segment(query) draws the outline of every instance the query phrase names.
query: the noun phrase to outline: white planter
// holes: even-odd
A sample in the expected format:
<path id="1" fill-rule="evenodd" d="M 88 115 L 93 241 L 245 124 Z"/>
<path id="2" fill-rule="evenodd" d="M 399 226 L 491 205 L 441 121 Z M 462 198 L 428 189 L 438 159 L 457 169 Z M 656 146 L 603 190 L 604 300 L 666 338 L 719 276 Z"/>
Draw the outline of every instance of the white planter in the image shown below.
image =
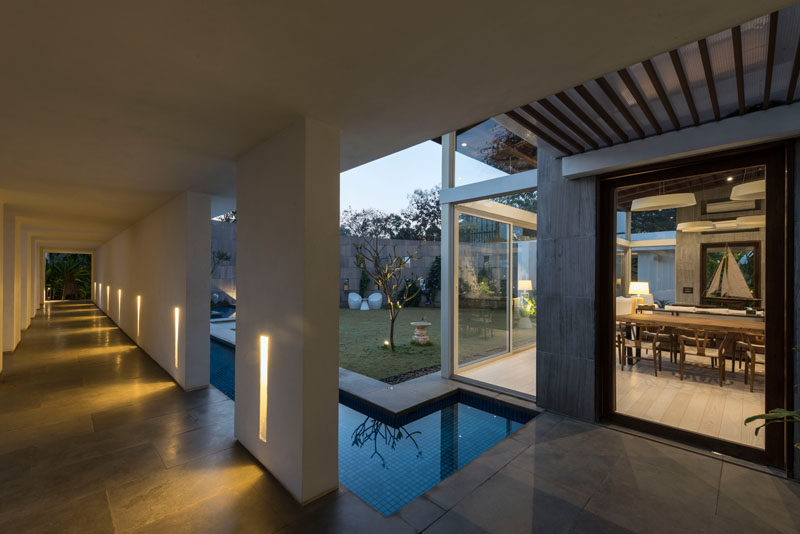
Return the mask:
<path id="1" fill-rule="evenodd" d="M 354 292 L 348 293 L 348 305 L 349 309 L 353 310 L 357 310 L 361 307 L 362 299 L 360 295 Z"/>
<path id="2" fill-rule="evenodd" d="M 382 303 L 382 293 L 375 292 L 368 297 L 368 303 L 369 309 L 376 310 L 381 309 Z"/>
<path id="3" fill-rule="evenodd" d="M 529 317 L 522 317 L 519 321 L 516 328 L 521 329 L 532 329 L 533 327 L 532 321 L 531 321 Z"/>

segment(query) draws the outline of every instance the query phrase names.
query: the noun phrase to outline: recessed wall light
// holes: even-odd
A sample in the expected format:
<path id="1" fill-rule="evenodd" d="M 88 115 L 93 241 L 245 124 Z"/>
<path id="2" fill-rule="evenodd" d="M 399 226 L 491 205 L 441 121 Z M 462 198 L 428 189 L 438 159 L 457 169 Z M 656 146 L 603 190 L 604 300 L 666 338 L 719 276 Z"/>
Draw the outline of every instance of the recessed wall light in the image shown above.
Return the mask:
<path id="1" fill-rule="evenodd" d="M 732 176 L 728 176 L 726 179 L 727 182 L 732 182 L 734 179 L 734 177 Z"/>
<path id="2" fill-rule="evenodd" d="M 462 142 L 461 145 L 462 147 L 466 147 L 467 145 L 467 143 L 466 142 Z"/>
<path id="3" fill-rule="evenodd" d="M 260 338 L 260 369 L 259 392 L 259 438 L 262 442 L 266 442 L 267 438 L 267 419 L 268 397 L 268 380 L 269 358 L 269 337 L 262 335 Z"/>

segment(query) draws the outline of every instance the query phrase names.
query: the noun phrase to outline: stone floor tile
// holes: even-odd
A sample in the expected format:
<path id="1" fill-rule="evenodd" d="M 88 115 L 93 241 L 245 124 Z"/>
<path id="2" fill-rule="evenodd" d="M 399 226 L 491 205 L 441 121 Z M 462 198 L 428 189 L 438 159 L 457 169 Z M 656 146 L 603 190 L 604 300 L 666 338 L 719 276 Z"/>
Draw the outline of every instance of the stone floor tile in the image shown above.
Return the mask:
<path id="1" fill-rule="evenodd" d="M 283 533 L 313 533 L 317 534 L 362 533 L 379 533 L 383 534 L 406 533 L 414 533 L 415 529 L 396 516 L 386 518 L 350 492 L 332 494 L 308 506 L 297 520 L 279 531 Z"/>
<path id="2" fill-rule="evenodd" d="M 566 532 L 589 500 L 589 494 L 576 491 L 566 488 L 530 473 L 513 468 L 509 465 L 497 473 L 457 504 L 449 513 L 455 513 L 484 531 L 501 533 L 514 532 Z"/>
<path id="3" fill-rule="evenodd" d="M 424 530 L 445 513 L 443 509 L 425 497 L 422 496 L 407 504 L 397 512 L 398 516 L 417 530 Z"/>
<path id="4" fill-rule="evenodd" d="M 523 443 L 510 438 L 500 442 L 427 492 L 426 497 L 442 508 L 448 510 L 503 467 L 524 451 L 528 447 Z"/>
<path id="5" fill-rule="evenodd" d="M 756 528 L 770 529 L 779 532 L 800 532 L 800 483 L 787 480 L 728 463 L 723 463 L 719 499 L 716 511 L 718 516 L 735 520 L 734 522 Z"/>

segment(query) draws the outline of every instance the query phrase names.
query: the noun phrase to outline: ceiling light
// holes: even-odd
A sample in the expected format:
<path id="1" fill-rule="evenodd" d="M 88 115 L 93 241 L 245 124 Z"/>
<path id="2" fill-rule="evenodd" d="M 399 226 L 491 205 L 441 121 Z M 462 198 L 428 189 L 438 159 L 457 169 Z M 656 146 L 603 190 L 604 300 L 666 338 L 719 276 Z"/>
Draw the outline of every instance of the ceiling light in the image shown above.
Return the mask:
<path id="1" fill-rule="evenodd" d="M 734 230 L 738 228 L 736 220 L 726 220 L 714 222 L 714 229 L 718 231 L 721 230 Z"/>
<path id="2" fill-rule="evenodd" d="M 737 185 L 732 188 L 730 199 L 734 201 L 765 199 L 766 197 L 766 180 L 755 181 Z"/>
<path id="3" fill-rule="evenodd" d="M 461 145 L 462 147 L 466 147 L 467 145 L 467 143 L 466 142 L 462 142 Z"/>
<path id="4" fill-rule="evenodd" d="M 734 177 L 732 176 L 728 176 L 726 179 L 727 182 L 732 182 L 734 179 Z"/>
<path id="5" fill-rule="evenodd" d="M 737 217 L 736 222 L 738 228 L 760 228 L 766 226 L 766 215 L 754 215 L 750 216 L 745 216 Z"/>
<path id="6" fill-rule="evenodd" d="M 648 211 L 687 207 L 696 205 L 696 199 L 694 193 L 676 193 L 674 194 L 668 194 L 658 195 L 636 199 L 632 201 L 631 211 Z"/>
<path id="7" fill-rule="evenodd" d="M 677 231 L 686 232 L 698 232 L 713 231 L 715 228 L 714 223 L 710 221 L 693 221 L 689 222 L 682 222 L 677 225 Z"/>

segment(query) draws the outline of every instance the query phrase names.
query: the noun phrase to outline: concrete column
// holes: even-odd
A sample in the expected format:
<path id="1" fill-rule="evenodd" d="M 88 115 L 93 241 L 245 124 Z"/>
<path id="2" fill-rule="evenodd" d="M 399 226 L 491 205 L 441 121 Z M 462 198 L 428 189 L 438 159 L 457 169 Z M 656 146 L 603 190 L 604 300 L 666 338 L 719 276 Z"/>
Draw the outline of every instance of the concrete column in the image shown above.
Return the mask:
<path id="1" fill-rule="evenodd" d="M 301 502 L 308 502 L 337 488 L 338 382 L 339 132 L 311 119 L 300 119 L 240 158 L 237 170 L 237 318 L 235 434 L 239 441 Z M 266 388 L 262 388 L 261 370 L 266 371 Z M 261 337 L 269 338 L 267 347 Z"/>
<path id="2" fill-rule="evenodd" d="M 18 256 L 18 244 L 15 215 L 6 209 L 4 215 L 3 242 L 3 283 L 4 287 L 3 302 L 3 351 L 7 352 L 15 350 L 20 338 L 19 317 L 15 310 L 15 290 L 16 284 L 15 275 Z"/>
<path id="3" fill-rule="evenodd" d="M 571 180 L 562 177 L 562 163 L 548 146 L 541 145 L 538 152 L 538 203 L 537 309 L 537 404 L 553 411 L 588 420 L 595 420 L 596 299 L 595 294 L 597 229 L 596 225 L 597 203 L 596 183 L 593 177 Z"/>

